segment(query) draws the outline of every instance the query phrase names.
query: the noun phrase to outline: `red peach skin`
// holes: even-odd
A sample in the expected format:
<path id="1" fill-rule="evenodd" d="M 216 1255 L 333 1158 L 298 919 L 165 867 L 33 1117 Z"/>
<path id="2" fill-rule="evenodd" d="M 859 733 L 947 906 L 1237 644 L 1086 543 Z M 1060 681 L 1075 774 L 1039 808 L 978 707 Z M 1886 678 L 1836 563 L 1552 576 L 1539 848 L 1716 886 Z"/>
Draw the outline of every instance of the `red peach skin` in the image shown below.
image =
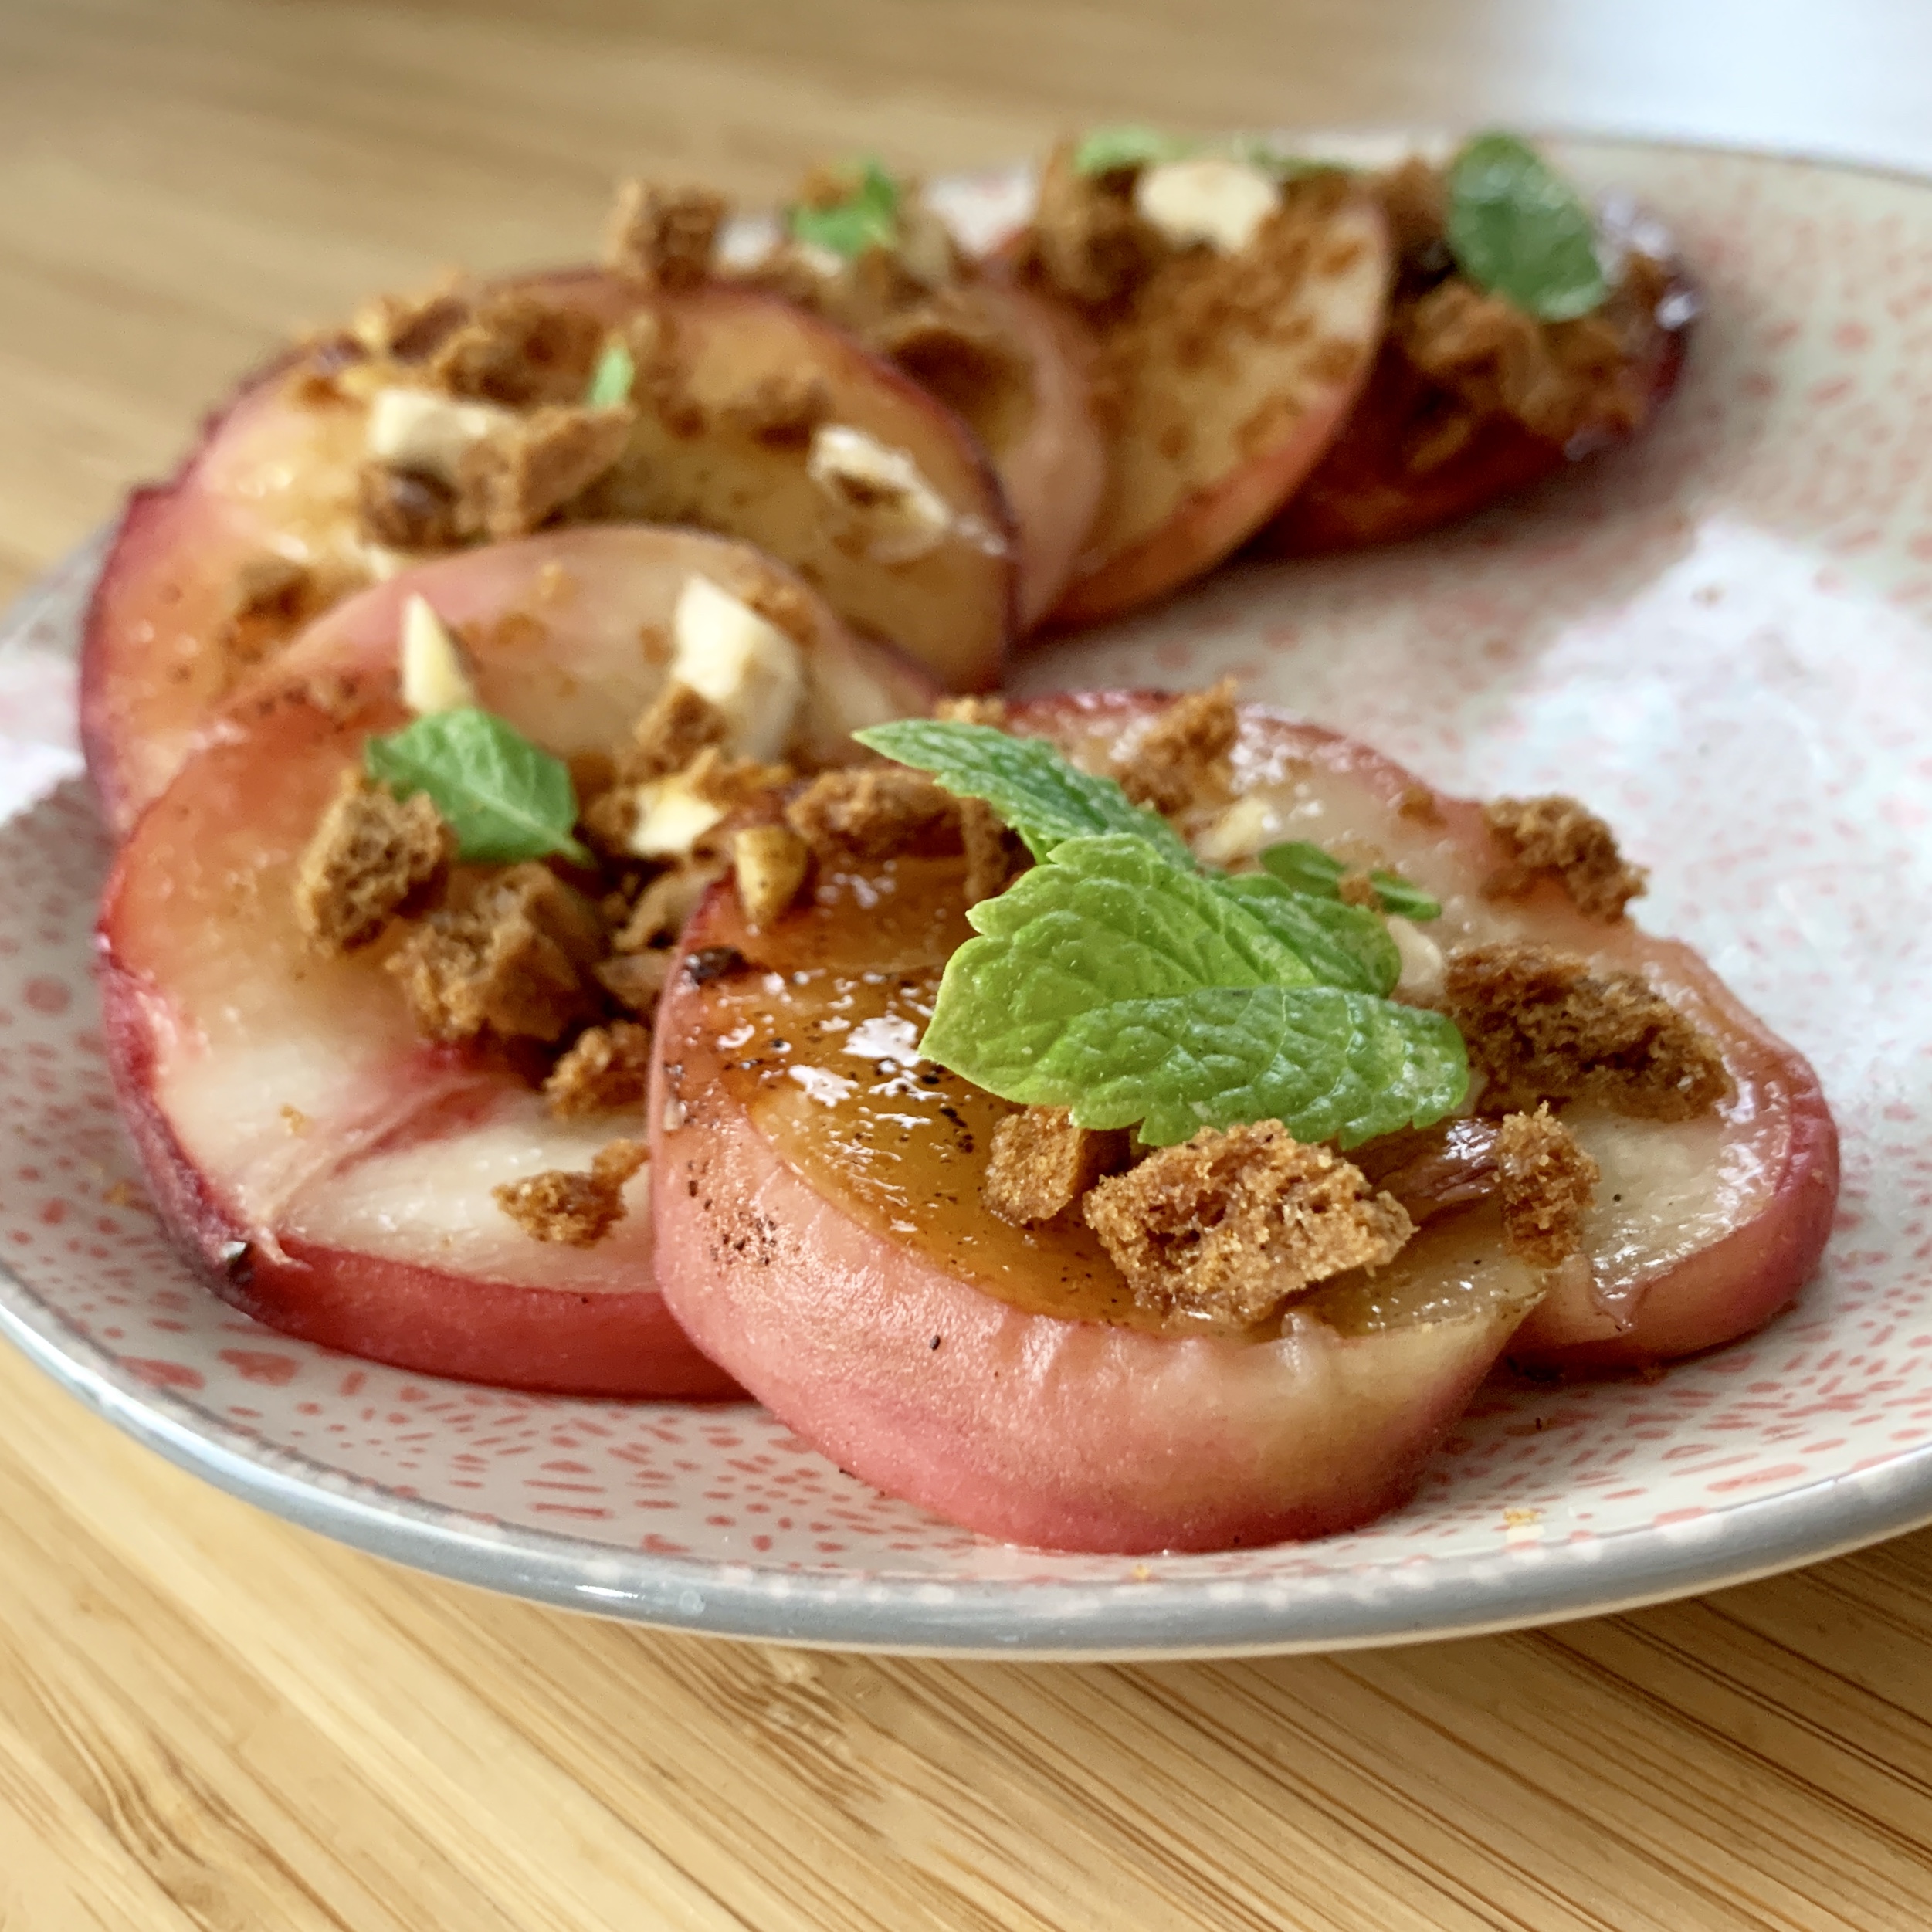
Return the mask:
<path id="1" fill-rule="evenodd" d="M 465 635 L 481 700 L 561 756 L 613 748 L 663 677 L 638 643 L 639 625 L 662 624 L 693 571 L 742 596 L 798 583 L 748 547 L 691 533 L 606 525 L 491 547 L 411 571 L 338 605 L 234 700 L 125 842 L 105 892 L 98 936 L 110 1066 L 164 1217 L 216 1292 L 263 1322 L 334 1347 L 429 1373 L 574 1393 L 692 1396 L 730 1393 L 730 1380 L 690 1347 L 654 1288 L 646 1175 L 630 1183 L 629 1215 L 593 1249 L 536 1242 L 495 1206 L 493 1185 L 551 1167 L 581 1170 L 602 1144 L 646 1133 L 637 1111 L 559 1122 L 501 1054 L 421 1042 L 381 961 L 391 940 L 344 960 L 317 957 L 296 927 L 291 891 L 294 866 L 341 769 L 359 759 L 364 737 L 405 722 L 396 696 L 397 635 L 404 598 L 419 592 Z M 930 682 L 853 639 L 816 605 L 807 735 L 821 752 L 836 752 L 855 724 L 929 703 Z"/>

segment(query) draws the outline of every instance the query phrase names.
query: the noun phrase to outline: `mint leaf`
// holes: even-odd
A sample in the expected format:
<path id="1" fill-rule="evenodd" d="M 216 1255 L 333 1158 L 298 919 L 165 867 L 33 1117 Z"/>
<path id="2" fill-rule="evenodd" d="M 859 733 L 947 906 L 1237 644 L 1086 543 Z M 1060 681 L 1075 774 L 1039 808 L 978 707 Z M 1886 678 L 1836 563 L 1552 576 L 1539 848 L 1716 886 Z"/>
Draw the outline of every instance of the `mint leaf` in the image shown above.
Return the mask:
<path id="1" fill-rule="evenodd" d="M 1164 134 L 1158 130 L 1137 124 L 1099 127 L 1087 131 L 1076 145 L 1073 164 L 1076 172 L 1083 175 L 1102 175 L 1122 169 L 1151 165 L 1185 158 L 1198 151 L 1198 144 Z"/>
<path id="2" fill-rule="evenodd" d="M 1141 1137 L 1160 1145 L 1188 1137 L 1199 1127 L 1279 1117 L 1298 1138 L 1359 1141 L 1452 1112 L 1467 1089 L 1461 1037 L 1447 1019 L 1380 999 L 1371 991 L 1314 985 L 1310 965 L 1256 912 L 1276 903 L 1269 897 L 1249 902 L 1225 879 L 1178 871 L 1132 834 L 1069 839 L 1002 894 L 974 907 L 968 916 L 978 931 L 948 961 L 920 1052 L 985 1089 L 1019 1103 L 1070 1106 L 1081 1125 L 1120 1127 L 1144 1120 Z"/>
<path id="3" fill-rule="evenodd" d="M 945 720 L 912 719 L 856 732 L 857 741 L 896 761 L 929 772 L 954 795 L 981 798 L 1022 838 L 1035 859 L 1045 859 L 1066 840 L 1109 833 L 1128 833 L 1145 842 L 1171 866 L 1192 871 L 1197 865 L 1185 842 L 1158 815 L 1132 804 L 1116 781 L 1080 771 L 1045 741 L 1014 736 L 993 727 Z"/>
<path id="4" fill-rule="evenodd" d="M 1300 892 L 1331 898 L 1337 897 L 1339 882 L 1350 868 L 1318 846 L 1306 841 L 1290 841 L 1269 847 L 1258 856 L 1265 872 Z M 1378 869 L 1368 876 L 1378 892 L 1382 911 L 1424 922 L 1441 917 L 1441 903 L 1391 871 Z"/>
<path id="5" fill-rule="evenodd" d="M 1278 1119 L 1296 1140 L 1353 1147 L 1408 1126 L 1425 1127 L 1453 1112 L 1463 1101 L 1469 1076 L 1463 1042 L 1454 1025 L 1442 1015 L 1330 987 L 1208 988 L 1178 995 L 1111 1002 L 1071 1016 L 1045 1048 L 1009 1073 L 1002 1039 L 986 1040 L 981 1058 L 997 1066 L 1001 1096 L 1022 1103 L 1069 1107 L 1078 1125 L 1110 1128 L 1138 1124 L 1140 1137 L 1150 1145 L 1174 1145 L 1202 1129 Z M 973 1067 L 954 1068 L 981 1086 L 991 1083 Z"/>
<path id="6" fill-rule="evenodd" d="M 629 401 L 636 375 L 635 361 L 628 347 L 621 341 L 613 340 L 605 344 L 587 385 L 584 398 L 584 406 L 589 408 L 608 408 L 619 406 Z"/>
<path id="7" fill-rule="evenodd" d="M 1002 893 L 971 908 L 968 920 L 982 937 L 966 941 L 949 960 L 920 1052 L 1002 1093 L 1079 1014 L 1125 1000 L 1189 992 L 1201 987 L 1310 984 L 1314 977 L 1306 964 L 1212 880 L 1175 869 L 1133 835 L 1116 834 L 1063 841 L 1049 863 L 1033 868 Z"/>
<path id="8" fill-rule="evenodd" d="M 1598 307 L 1608 293 L 1590 211 L 1574 189 L 1527 144 L 1512 134 L 1491 132 L 1472 139 L 1452 160 L 1447 173 L 1447 242 L 1458 266 L 1470 280 L 1547 321 L 1573 319 Z"/>
<path id="9" fill-rule="evenodd" d="M 856 258 L 874 246 L 891 249 L 899 238 L 899 192 L 897 184 L 876 158 L 868 158 L 861 161 L 853 190 L 844 201 L 827 206 L 795 205 L 789 211 L 788 224 L 791 237 L 802 242 L 824 248 L 848 258 Z"/>
<path id="10" fill-rule="evenodd" d="M 1229 876 L 1216 880 L 1222 890 L 1240 898 L 1246 910 L 1306 963 L 1317 981 L 1348 990 L 1385 996 L 1392 991 L 1402 972 L 1400 952 L 1380 920 L 1366 910 L 1343 903 L 1338 898 L 1299 892 L 1266 873 Z"/>
<path id="11" fill-rule="evenodd" d="M 393 735 L 370 738 L 364 745 L 364 764 L 370 776 L 405 798 L 419 791 L 427 793 L 458 839 L 460 859 L 479 863 L 513 863 L 558 852 L 579 864 L 592 863 L 591 855 L 571 836 L 578 812 L 571 774 L 561 761 L 535 746 L 504 720 L 472 706 L 423 717 Z"/>

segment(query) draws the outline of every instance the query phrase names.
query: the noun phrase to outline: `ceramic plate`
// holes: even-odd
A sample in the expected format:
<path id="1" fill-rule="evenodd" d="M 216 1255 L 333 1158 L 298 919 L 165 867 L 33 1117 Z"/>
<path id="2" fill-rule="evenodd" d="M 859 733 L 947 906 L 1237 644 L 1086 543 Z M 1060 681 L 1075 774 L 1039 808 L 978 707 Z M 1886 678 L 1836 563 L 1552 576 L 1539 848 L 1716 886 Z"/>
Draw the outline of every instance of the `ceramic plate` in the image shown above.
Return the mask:
<path id="1" fill-rule="evenodd" d="M 1246 690 L 1369 739 L 1452 791 L 1579 792 L 1609 816 L 1653 875 L 1645 921 L 1689 939 L 1818 1066 L 1845 1134 L 1843 1208 L 1824 1269 L 1798 1307 L 1754 1340 L 1649 1380 L 1483 1391 L 1406 1509 L 1362 1531 L 1307 1545 L 1143 1560 L 1046 1555 L 979 1541 L 843 1476 L 759 1409 L 551 1399 L 442 1383 L 333 1355 L 251 1325 L 195 1286 L 156 1231 L 110 1102 L 88 975 L 89 920 L 106 848 L 73 759 L 69 659 L 92 558 L 77 557 L 14 612 L 0 663 L 0 771 L 15 795 L 44 794 L 0 830 L 0 1325 L 47 1371 L 144 1442 L 262 1507 L 392 1559 L 555 1604 L 707 1632 L 869 1648 L 1086 1656 L 1282 1650 L 1404 1640 L 1583 1614 L 1708 1587 L 1825 1554 L 1932 1517 L 1932 185 L 1795 161 L 1653 146 L 1580 143 L 1561 157 L 1591 186 L 1633 190 L 1672 224 L 1709 302 L 1682 393 L 1646 440 L 1450 534 L 1376 555 L 1226 571 L 1178 603 L 1022 662 L 1021 687 L 1202 681 L 1232 671 Z M 961 187 L 966 214 L 995 219 L 1011 183 Z"/>

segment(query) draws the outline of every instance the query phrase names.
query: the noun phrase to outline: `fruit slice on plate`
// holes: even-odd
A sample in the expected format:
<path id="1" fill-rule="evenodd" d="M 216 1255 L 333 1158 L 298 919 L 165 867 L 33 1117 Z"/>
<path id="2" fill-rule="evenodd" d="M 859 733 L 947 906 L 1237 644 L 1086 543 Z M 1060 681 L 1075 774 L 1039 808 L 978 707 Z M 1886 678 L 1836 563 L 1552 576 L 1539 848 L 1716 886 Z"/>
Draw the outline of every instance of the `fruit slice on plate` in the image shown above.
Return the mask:
<path id="1" fill-rule="evenodd" d="M 973 437 L 954 415 L 901 374 L 824 323 L 751 290 L 669 286 L 588 269 L 377 305 L 350 333 L 317 341 L 253 379 L 209 422 L 200 446 L 171 483 L 136 494 L 107 561 L 88 619 L 83 663 L 83 730 L 90 768 L 114 825 L 123 830 L 172 774 L 212 707 L 320 612 L 373 579 L 456 548 L 559 523 L 676 520 L 756 542 L 798 569 L 855 627 L 897 642 L 950 686 L 977 687 L 996 680 L 1010 618 L 1014 568 L 1003 498 Z"/>
<path id="2" fill-rule="evenodd" d="M 1066 627 L 1113 616 L 1164 594 L 1222 560 L 1261 526 L 1317 463 L 1362 388 L 1383 330 L 1391 266 L 1387 226 L 1375 200 L 1337 171 L 1280 180 L 1260 164 L 1205 155 L 1166 161 L 1090 155 L 1063 147 L 1049 161 L 1034 224 L 1012 246 L 1026 280 L 1081 308 L 1097 337 L 1096 384 L 1107 439 L 1107 483 L 1096 520 L 1052 619 Z"/>
<path id="3" fill-rule="evenodd" d="M 1639 433 L 1676 387 L 1697 302 L 1662 226 L 1622 202 L 1591 210 L 1520 142 L 1493 135 L 1470 144 L 1443 169 L 1413 158 L 1376 182 L 1401 247 L 1390 327 L 1365 391 L 1323 459 L 1263 537 L 1266 547 L 1283 554 L 1312 554 L 1410 537 L 1464 517 Z M 1564 225 L 1574 254 L 1568 273 L 1550 239 L 1552 222 Z"/>
<path id="4" fill-rule="evenodd" d="M 565 758 L 585 781 L 636 754 L 630 720 L 669 714 L 658 704 L 698 628 L 748 672 L 680 715 L 726 719 L 748 747 L 697 734 L 708 751 L 783 751 L 803 768 L 850 754 L 849 730 L 929 702 L 930 682 L 851 636 L 798 581 L 748 547 L 695 534 L 615 526 L 547 534 L 425 564 L 337 605 L 232 703 L 122 847 L 100 915 L 101 981 L 110 1056 L 124 1107 L 163 1214 L 217 1293 L 264 1323 L 330 1347 L 419 1370 L 515 1386 L 608 1394 L 713 1395 L 730 1384 L 688 1345 L 654 1289 L 642 1143 L 642 1085 L 649 999 L 669 954 L 606 958 L 634 897 L 669 861 L 523 856 L 569 836 L 576 806 Z M 463 842 L 452 871 L 442 818 L 407 781 L 437 761 L 476 795 L 449 820 Z M 353 782 L 372 734 L 384 734 L 396 789 Z"/>
<path id="5" fill-rule="evenodd" d="M 1106 476 L 1106 447 L 1092 396 L 1093 338 L 1075 310 L 1042 290 L 1017 284 L 1000 265 L 976 263 L 961 248 L 917 182 L 896 179 L 873 160 L 808 175 L 769 249 L 737 271 L 743 281 L 768 287 L 845 328 L 939 398 L 966 422 L 990 456 L 1012 512 L 1019 553 L 1016 626 L 1023 633 L 1046 615 L 1066 584 L 1100 505 Z"/>
<path id="6" fill-rule="evenodd" d="M 1165 808 L 1203 868 L 1156 822 L 957 726 L 894 727 L 873 741 L 998 807 L 1045 859 L 973 913 L 961 865 L 918 846 L 825 867 L 810 902 L 756 931 L 722 886 L 686 930 L 693 971 L 675 976 L 659 1017 L 654 1208 L 666 1299 L 697 1344 L 841 1466 L 986 1534 L 1049 1547 L 1115 1551 L 1219 1547 L 1341 1530 L 1399 1504 L 1474 1387 L 1505 1351 L 1557 1368 L 1645 1362 L 1715 1344 L 1757 1327 L 1798 1291 L 1820 1252 L 1835 1193 L 1835 1136 L 1814 1077 L 1683 947 L 1644 934 L 1622 912 L 1638 883 L 1598 823 L 1566 801 L 1477 806 L 1444 798 L 1364 747 L 1212 693 L 1180 703 L 1123 694 L 1047 699 L 1006 720 Z M 1243 921 L 1252 916 L 1290 947 L 1286 961 Z"/>

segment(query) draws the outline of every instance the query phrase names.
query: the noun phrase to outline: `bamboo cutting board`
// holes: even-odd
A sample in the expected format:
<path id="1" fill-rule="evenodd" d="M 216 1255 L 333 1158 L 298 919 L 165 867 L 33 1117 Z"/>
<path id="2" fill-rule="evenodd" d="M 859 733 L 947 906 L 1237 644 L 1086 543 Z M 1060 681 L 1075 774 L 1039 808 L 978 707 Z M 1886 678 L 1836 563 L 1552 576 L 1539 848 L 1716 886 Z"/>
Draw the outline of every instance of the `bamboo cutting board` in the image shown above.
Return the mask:
<path id="1" fill-rule="evenodd" d="M 564 1616 L 402 1572 L 288 1527 L 198 1484 L 114 1434 L 10 1354 L 0 1354 L 0 1918 L 4 1932 L 689 1929 L 1293 1928 L 1353 1932 L 1925 1927 L 1932 1908 L 1932 1534 L 1701 1601 L 1527 1635 L 1322 1659 L 1124 1668 L 903 1662 L 717 1644 Z M 622 170 L 701 172 L 747 197 L 774 192 L 805 159 L 862 143 L 935 170 L 1028 151 L 1062 125 L 1105 117 L 1222 124 L 1516 117 L 1700 125 L 1715 133 L 1910 148 L 1932 24 L 1910 1 L 1836 7 L 1812 37 L 1726 7 L 1276 4 L 897 0 L 432 4 L 409 8 L 247 0 L 0 3 L 0 585 L 6 594 L 109 514 L 129 480 L 167 466 L 195 413 L 274 337 L 450 259 L 486 268 L 580 253 L 594 241 L 609 179 Z"/>

